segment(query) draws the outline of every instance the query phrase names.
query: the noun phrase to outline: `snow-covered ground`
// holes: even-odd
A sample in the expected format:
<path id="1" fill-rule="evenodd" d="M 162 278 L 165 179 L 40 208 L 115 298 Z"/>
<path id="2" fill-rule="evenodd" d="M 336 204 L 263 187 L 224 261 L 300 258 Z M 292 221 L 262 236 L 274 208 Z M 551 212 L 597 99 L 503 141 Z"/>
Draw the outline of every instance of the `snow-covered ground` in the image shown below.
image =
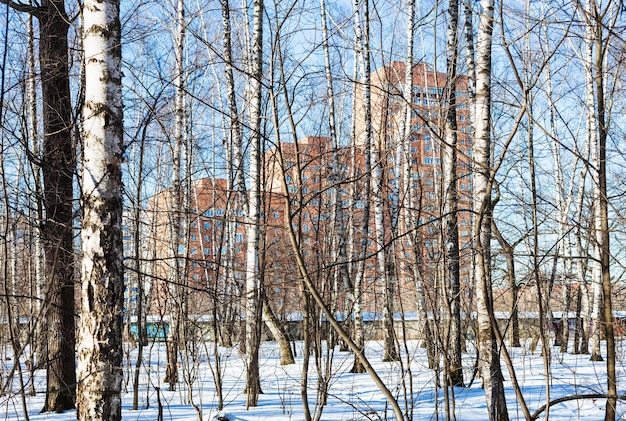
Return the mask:
<path id="1" fill-rule="evenodd" d="M 134 368 L 135 350 L 128 348 L 131 363 L 125 366 L 126 379 L 123 416 L 125 420 L 158 420 L 158 401 L 160 397 L 164 420 L 265 420 L 278 421 L 303 419 L 301 370 L 302 366 L 302 354 L 298 348 L 297 364 L 281 367 L 277 346 L 271 342 L 261 344 L 261 383 L 263 391 L 257 407 L 246 410 L 244 390 L 245 375 L 243 361 L 235 349 L 221 349 L 225 409 L 218 413 L 213 372 L 215 365 L 213 357 L 207 358 L 206 352 L 212 353 L 210 346 L 197 348 L 195 361 L 181 361 L 181 382 L 175 392 L 168 391 L 168 385 L 162 383 L 165 367 L 165 350 L 162 343 L 156 343 L 146 348 L 145 361 L 142 371 L 139 399 L 141 409 L 132 411 L 132 372 Z M 445 419 L 446 400 L 443 391 L 435 385 L 433 370 L 428 370 L 424 350 L 408 343 L 408 353 L 403 349 L 403 363 L 385 363 L 381 361 L 382 345 L 378 342 L 368 342 L 366 353 L 381 377 L 396 395 L 403 409 L 409 408 L 413 420 L 428 420 Z M 323 407 L 322 420 L 375 420 L 394 419 L 393 414 L 368 374 L 350 374 L 354 356 L 335 348 L 332 359 L 333 365 L 327 405 Z M 590 362 L 588 355 L 562 354 L 555 348 L 552 352 L 550 371 L 551 399 L 576 394 L 601 392 L 606 389 L 605 362 Z M 525 348 L 510 349 L 513 356 L 516 372 L 525 399 L 531 413 L 546 402 L 545 369 L 540 351 L 532 353 Z M 453 410 L 458 421 L 487 419 L 484 393 L 478 379 L 468 388 L 454 388 Z M 553 421 L 576 420 L 594 421 L 604 419 L 605 399 L 568 401 L 554 406 L 550 409 L 549 419 Z M 45 379 L 39 372 L 36 381 L 39 394 L 27 398 L 30 421 L 48 420 L 62 421 L 75 419 L 75 412 L 39 414 L 43 404 Z M 0 396 L 0 420 L 24 420 L 21 398 L 16 394 Z M 503 363 L 510 420 L 524 419 L 510 382 L 508 373 Z M 313 355 L 310 364 L 308 391 L 311 413 L 321 408 L 316 405 L 317 371 Z M 618 341 L 618 382 L 625 374 L 626 351 Z M 189 388 L 185 384 L 185 372 L 193 376 L 191 395 L 196 408 L 201 409 L 201 417 L 189 400 Z M 472 375 L 473 357 L 468 354 L 466 362 L 466 382 Z M 626 405 L 618 404 L 618 419 L 626 419 Z M 621 382 L 618 386 L 619 393 L 625 393 Z"/>

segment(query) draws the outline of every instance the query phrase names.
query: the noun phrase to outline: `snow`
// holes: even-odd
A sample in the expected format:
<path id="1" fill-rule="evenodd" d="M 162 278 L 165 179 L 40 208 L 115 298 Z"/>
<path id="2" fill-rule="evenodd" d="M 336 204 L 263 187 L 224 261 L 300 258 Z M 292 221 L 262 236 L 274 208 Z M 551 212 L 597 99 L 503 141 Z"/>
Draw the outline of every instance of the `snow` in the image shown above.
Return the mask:
<path id="1" fill-rule="evenodd" d="M 195 358 L 181 359 L 180 379 L 184 380 L 184 368 L 189 366 L 195 379 L 193 383 L 193 402 L 202 409 L 202 420 L 257 421 L 268 420 L 275 421 L 304 420 L 301 395 L 302 342 L 297 343 L 298 357 L 295 365 L 281 366 L 278 348 L 273 342 L 264 342 L 260 350 L 262 394 L 257 408 L 245 409 L 244 383 L 245 379 L 244 361 L 235 349 L 219 348 L 222 360 L 225 410 L 217 411 L 217 400 L 211 366 L 215 368 L 212 345 L 197 344 Z M 382 342 L 368 341 L 366 354 L 387 385 L 397 396 L 404 411 L 407 403 L 412 406 L 412 420 L 435 420 L 437 411 L 440 419 L 445 419 L 445 401 L 443 391 L 435 385 L 433 370 L 428 369 L 424 349 L 417 347 L 415 342 L 407 342 L 408 353 L 403 347 L 403 364 L 381 362 Z M 165 371 L 165 347 L 163 343 L 154 343 L 145 348 L 139 398 L 140 410 L 132 411 L 132 380 L 136 351 L 127 343 L 124 349 L 131 358 L 125 362 L 125 390 L 123 394 L 123 416 L 125 420 L 152 421 L 158 418 L 158 393 L 163 406 L 163 420 L 199 420 L 196 410 L 188 402 L 188 389 L 182 381 L 175 392 L 168 391 L 168 385 L 162 383 Z M 330 380 L 330 396 L 321 416 L 322 420 L 338 420 L 355 421 L 393 419 L 393 414 L 368 374 L 350 374 L 354 356 L 347 352 L 340 352 L 337 346 L 332 352 L 333 374 Z M 556 347 L 551 352 L 551 399 L 578 393 L 599 393 L 606 389 L 605 362 L 590 362 L 588 355 L 561 354 Z M 514 361 L 515 369 L 525 399 L 531 413 L 545 403 L 546 393 L 543 359 L 539 349 L 532 353 L 525 347 L 509 349 Z M 478 378 L 469 388 L 454 388 L 454 410 L 458 421 L 487 420 L 485 398 Z M 578 420 L 592 421 L 604 419 L 605 399 L 566 401 L 551 408 L 549 418 L 553 421 Z M 41 370 L 36 373 L 37 396 L 27 398 L 30 421 L 49 420 L 58 421 L 75 420 L 76 412 L 39 414 L 44 399 L 45 373 Z M 0 397 L 0 418 L 13 421 L 24 420 L 19 394 L 11 393 Z M 504 361 L 503 366 L 510 420 L 524 420 L 523 415 L 512 388 Z M 317 377 L 313 355 L 310 364 L 308 391 L 311 412 L 321 409 L 315 405 Z M 624 364 L 626 353 L 622 343 L 618 341 L 618 379 L 623 378 L 626 371 Z M 466 382 L 470 379 L 475 356 L 467 353 L 464 357 Z M 626 418 L 626 405 L 618 403 L 618 419 Z M 12 361 L 5 361 L 5 370 L 10 369 Z M 409 389 L 412 385 L 413 391 L 411 405 Z M 618 384 L 618 392 L 623 393 L 622 385 Z M 16 379 L 12 390 L 17 391 Z M 411 374 L 406 373 L 410 363 Z"/>

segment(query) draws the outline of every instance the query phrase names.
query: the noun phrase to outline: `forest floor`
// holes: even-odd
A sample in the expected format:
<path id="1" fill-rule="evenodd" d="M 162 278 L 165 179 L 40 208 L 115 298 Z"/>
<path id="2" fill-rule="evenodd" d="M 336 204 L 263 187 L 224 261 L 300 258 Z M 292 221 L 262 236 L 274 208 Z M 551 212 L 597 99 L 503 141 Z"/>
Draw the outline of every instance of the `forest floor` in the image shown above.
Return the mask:
<path id="1" fill-rule="evenodd" d="M 154 421 L 159 419 L 160 400 L 163 420 L 211 420 L 230 421 L 265 420 L 280 421 L 304 419 L 301 374 L 303 361 L 300 342 L 296 343 L 296 364 L 281 367 L 278 347 L 272 342 L 264 342 L 260 350 L 262 394 L 257 407 L 246 410 L 244 389 L 245 381 L 244 363 L 236 349 L 220 348 L 223 384 L 224 410 L 218 411 L 214 376 L 215 364 L 211 345 L 197 344 L 189 359 L 180 362 L 180 381 L 175 392 L 168 391 L 168 385 L 162 383 L 165 370 L 165 348 L 163 343 L 152 343 L 145 349 L 139 393 L 140 410 L 132 410 L 132 377 L 137 350 L 126 344 L 127 358 L 123 399 L 123 416 L 125 420 Z M 485 396 L 478 378 L 469 387 L 451 389 L 447 399 L 442 389 L 436 384 L 434 370 L 428 369 L 425 350 L 410 342 L 403 346 L 401 362 L 382 362 L 382 343 L 369 340 L 365 353 L 390 390 L 396 395 L 403 410 L 407 410 L 413 420 L 446 420 L 446 408 L 453 412 L 456 421 L 487 420 Z M 307 390 L 311 413 L 322 410 L 321 420 L 338 420 L 351 421 L 395 419 L 392 411 L 368 374 L 350 374 L 354 358 L 350 353 L 338 351 L 338 347 L 320 358 L 321 369 L 332 353 L 332 375 L 328 382 L 329 397 L 325 407 L 316 406 L 318 379 L 315 356 L 311 357 Z M 550 400 L 577 394 L 600 393 L 606 390 L 606 363 L 591 362 L 588 355 L 562 354 L 554 347 L 550 360 Z M 523 396 L 531 413 L 546 403 L 546 371 L 540 350 L 532 352 L 526 347 L 510 349 Z M 577 420 L 592 421 L 604 419 L 605 399 L 580 399 L 558 404 L 550 408 L 549 419 L 553 421 Z M 50 420 L 59 421 L 75 420 L 76 412 L 39 414 L 44 399 L 45 373 L 37 371 L 35 379 L 38 395 L 26 398 L 30 421 Z M 18 393 L 0 395 L 0 420 L 25 420 L 24 410 Z M 503 369 L 510 420 L 523 420 L 524 416 L 515 395 L 504 361 Z M 626 377 L 626 342 L 618 341 L 617 357 L 618 393 L 624 393 Z M 471 379 L 476 356 L 467 353 L 464 357 L 466 383 Z M 626 419 L 626 403 L 618 403 L 618 419 Z M 10 360 L 3 362 L 5 370 L 13 365 Z M 13 390 L 18 390 L 16 380 Z M 545 413 L 538 419 L 545 419 Z"/>

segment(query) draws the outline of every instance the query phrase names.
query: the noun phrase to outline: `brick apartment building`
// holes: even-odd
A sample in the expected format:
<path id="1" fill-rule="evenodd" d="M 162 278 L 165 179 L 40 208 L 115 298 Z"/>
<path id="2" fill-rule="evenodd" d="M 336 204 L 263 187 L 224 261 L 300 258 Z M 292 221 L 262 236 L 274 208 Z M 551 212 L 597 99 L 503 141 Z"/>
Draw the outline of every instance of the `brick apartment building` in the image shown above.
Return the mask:
<path id="1" fill-rule="evenodd" d="M 289 223 L 296 232 L 300 249 L 315 283 L 325 295 L 341 294 L 344 289 L 338 269 L 343 265 L 352 274 L 361 236 L 364 204 L 362 194 L 367 177 L 363 172 L 364 152 L 364 122 L 356 118 L 357 132 L 352 145 L 333 148 L 329 139 L 324 137 L 306 137 L 295 143 L 286 142 L 265 151 L 261 221 L 261 273 L 264 279 L 265 291 L 277 315 L 284 318 L 301 310 L 299 275 L 285 228 Z M 390 193 L 396 183 L 413 197 L 413 202 L 403 204 L 411 207 L 419 227 L 419 244 L 412 249 L 398 248 L 392 258 L 402 262 L 398 268 L 418 262 L 424 266 L 425 283 L 434 282 L 440 273 L 441 211 L 441 155 L 445 109 L 446 74 L 434 72 L 427 64 L 416 64 L 413 69 L 410 157 L 397 157 L 397 142 L 403 142 L 403 89 L 405 63 L 393 62 L 372 73 L 372 112 L 373 144 L 377 148 L 384 179 L 385 228 L 390 225 Z M 170 230 L 174 216 L 172 190 L 165 190 L 152 199 L 150 206 L 159 234 L 155 240 L 155 280 L 171 279 L 177 261 L 187 289 L 190 313 L 209 313 L 216 304 L 235 313 L 240 310 L 237 298 L 242 292 L 245 266 L 245 210 L 234 208 L 232 195 L 225 179 L 201 179 L 193 182 L 185 200 L 186 213 L 179 216 L 184 233 L 174 249 Z M 471 161 L 471 128 L 467 106 L 466 79 L 461 77 L 457 83 L 458 152 L 459 236 L 462 250 L 470 247 L 470 201 L 472 182 L 467 163 Z M 375 258 L 376 245 L 368 239 L 370 256 L 366 260 L 365 310 L 374 311 L 380 307 L 380 285 Z M 398 289 L 405 312 L 414 309 L 412 294 L 411 276 L 398 269 Z M 151 313 L 164 312 L 163 297 L 168 294 L 164 281 L 153 288 Z M 403 172 L 410 172 L 410 186 L 395 179 L 394 164 L 402 160 Z M 462 283 L 469 280 L 469 264 L 462 264 Z M 341 245 L 348 260 L 342 261 L 337 251 Z M 291 214 L 285 219 L 286 200 L 291 208 Z"/>

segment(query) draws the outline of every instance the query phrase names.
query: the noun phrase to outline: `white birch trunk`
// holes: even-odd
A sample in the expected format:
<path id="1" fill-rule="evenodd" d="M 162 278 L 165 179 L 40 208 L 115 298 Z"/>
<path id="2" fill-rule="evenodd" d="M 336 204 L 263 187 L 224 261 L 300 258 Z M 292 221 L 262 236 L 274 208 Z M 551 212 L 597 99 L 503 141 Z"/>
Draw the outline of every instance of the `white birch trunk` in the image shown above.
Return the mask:
<path id="1" fill-rule="evenodd" d="M 175 85 L 176 89 L 175 102 L 175 127 L 172 163 L 172 185 L 173 193 L 171 213 L 171 233 L 170 244 L 174 258 L 171 268 L 172 273 L 168 284 L 169 298 L 168 308 L 170 319 L 167 343 L 167 364 L 165 380 L 169 385 L 169 391 L 175 391 L 178 380 L 178 348 L 180 340 L 181 319 L 183 294 L 182 287 L 184 280 L 181 275 L 180 265 L 186 255 L 185 250 L 179 250 L 179 244 L 182 237 L 182 228 L 181 224 L 183 200 L 181 180 L 181 160 L 184 137 L 184 92 L 183 88 L 184 74 L 183 63 L 185 28 L 184 5 L 182 0 L 177 1 L 177 12 L 175 42 Z"/>
<path id="2" fill-rule="evenodd" d="M 562 279 L 563 298 L 563 313 L 561 319 L 562 330 L 560 352 L 567 352 L 569 339 L 569 313 L 571 306 L 571 278 L 573 274 L 572 265 L 572 246 L 568 223 L 568 218 L 573 199 L 573 188 L 575 180 L 575 175 L 579 160 L 578 155 L 575 159 L 568 187 L 566 186 L 561 159 L 560 145 L 556 122 L 556 114 L 557 110 L 554 100 L 552 84 L 552 73 L 549 61 L 546 65 L 546 93 L 549 103 L 550 133 L 552 137 L 551 149 L 555 170 L 555 198 L 559 213 L 557 231 L 558 235 L 557 254 L 563 259 L 562 271 L 564 275 Z M 547 32 L 544 39 L 548 39 Z"/>
<path id="3" fill-rule="evenodd" d="M 418 251 L 416 247 L 417 238 L 416 221 L 412 210 L 417 208 L 416 193 L 413 188 L 412 154 L 413 110 L 413 91 L 414 32 L 415 20 L 415 0 L 409 0 L 407 6 L 408 10 L 407 27 L 407 55 L 405 69 L 403 97 L 404 95 L 403 138 L 399 145 L 402 149 L 396 151 L 396 167 L 394 171 L 396 180 L 402 179 L 401 185 L 403 189 L 398 188 L 398 210 L 398 228 L 399 232 L 406 235 L 402 236 L 405 246 L 401 247 L 401 251 L 407 251 L 409 255 L 413 254 L 414 262 L 407 261 L 404 270 L 405 275 L 412 277 L 415 287 L 417 312 L 419 316 L 417 330 L 417 335 L 421 342 L 420 347 L 425 345 L 431 348 L 425 292 L 418 263 Z"/>
<path id="4" fill-rule="evenodd" d="M 586 186 L 586 182 L 589 170 L 588 162 L 591 160 L 591 141 L 589 133 L 589 122 L 586 120 L 587 131 L 584 141 L 584 145 L 581 153 L 584 163 L 581 169 L 576 196 L 577 198 L 575 208 L 575 221 L 581 221 L 577 224 L 574 236 L 576 255 L 580 257 L 576 261 L 576 274 L 579 285 L 580 303 L 580 308 L 577 307 L 577 323 L 574 347 L 574 353 L 587 354 L 589 351 L 590 305 L 588 274 L 588 263 L 581 257 L 588 256 L 589 251 L 586 245 L 587 232 L 582 225 L 585 204 Z M 586 96 L 588 98 L 588 92 Z"/>
<path id="5" fill-rule="evenodd" d="M 362 293 L 365 274 L 365 259 L 367 252 L 370 205 L 370 182 L 365 181 L 362 192 L 353 191 L 353 200 L 358 195 L 363 202 L 362 219 L 359 229 L 360 235 L 360 242 L 357 253 L 358 257 L 354 285 L 354 293 L 355 299 L 353 312 L 354 316 L 354 342 L 360 349 L 364 350 L 364 330 L 362 309 L 363 303 Z M 355 0 L 353 4 L 355 40 L 355 58 L 354 77 L 355 81 L 359 76 L 369 83 L 363 83 L 361 89 L 365 126 L 363 155 L 364 159 L 364 174 L 370 174 L 371 167 L 369 150 L 372 132 L 371 121 L 371 104 L 369 78 L 369 68 L 365 68 L 363 36 L 360 1 Z M 360 358 L 356 355 L 351 373 L 363 373 L 365 369 Z M 356 108 L 356 97 L 353 103 L 353 118 L 356 119 L 357 107 Z M 353 138 L 357 138 L 353 119 Z M 356 149 L 353 163 L 356 163 Z M 360 90 L 355 89 L 355 97 Z M 356 172 L 356 164 L 352 167 Z"/>
<path id="6" fill-rule="evenodd" d="M 443 203 L 445 227 L 444 237 L 446 242 L 445 249 L 446 254 L 444 271 L 445 275 L 446 301 L 450 326 L 446 349 L 449 368 L 448 374 L 450 383 L 455 386 L 464 386 L 461 353 L 460 274 L 460 260 L 458 222 L 457 160 L 457 126 L 456 97 L 458 45 L 458 0 L 450 0 L 448 8 L 449 20 L 447 39 L 447 75 L 448 81 L 447 104 L 448 108 L 445 123 L 445 131 L 443 171 Z"/>
<path id="7" fill-rule="evenodd" d="M 77 420 L 121 420 L 122 350 L 124 284 L 123 280 L 122 209 L 122 190 L 121 173 L 123 130 L 121 83 L 121 27 L 119 19 L 119 2 L 107 0 L 86 0 L 83 10 L 85 65 L 85 103 L 83 108 L 84 128 L 84 152 L 82 178 L 82 198 L 83 218 L 81 234 L 82 250 L 82 280 L 81 313 L 79 325 L 78 362 Z"/>
<path id="8" fill-rule="evenodd" d="M 342 286 L 346 292 L 346 298 L 351 307 L 354 302 L 354 295 L 353 286 L 349 276 L 347 253 L 345 233 L 346 232 L 344 211 L 341 196 L 341 181 L 343 177 L 339 155 L 339 144 L 337 130 L 332 70 L 331 67 L 327 24 L 327 20 L 325 0 L 320 0 L 320 11 L 322 23 L 322 40 L 325 68 L 327 100 L 329 109 L 328 114 L 328 118 L 331 146 L 332 161 L 331 182 L 333 186 L 332 195 L 332 199 L 334 206 L 334 212 L 332 222 L 334 229 L 333 244 L 331 249 L 335 256 L 335 261 L 337 265 L 334 275 L 337 284 L 341 281 Z"/>
<path id="9" fill-rule="evenodd" d="M 482 11 L 480 17 L 476 54 L 476 114 L 473 151 L 474 160 L 474 204 L 478 213 L 473 234 L 476 250 L 476 266 L 475 270 L 476 282 L 477 340 L 480 357 L 480 363 L 489 416 L 489 420 L 508 420 L 508 413 L 504 394 L 503 381 L 500 365 L 500 355 L 493 331 L 493 308 L 490 266 L 491 254 L 490 246 L 492 209 L 491 192 L 492 175 L 491 170 L 491 65 L 494 6 L 493 0 L 481 0 Z"/>
<path id="10" fill-rule="evenodd" d="M 592 192 L 593 202 L 592 247 L 594 256 L 591 275 L 592 294 L 591 311 L 591 360 L 598 361 L 602 360 L 600 348 L 601 320 L 602 294 L 602 270 L 601 266 L 600 229 L 601 219 L 599 202 L 600 198 L 598 174 L 599 162 L 597 117 L 596 112 L 596 103 L 593 70 L 594 57 L 593 40 L 594 32 L 592 27 L 589 23 L 586 28 L 585 47 L 585 102 L 587 110 L 587 134 L 591 151 L 591 163 L 596 170 L 592 172 L 593 188 Z M 591 0 L 586 0 L 586 13 L 592 14 L 591 6 Z"/>
<path id="11" fill-rule="evenodd" d="M 30 144 L 29 149 L 36 159 L 40 159 L 40 149 L 37 110 L 37 92 L 35 56 L 35 38 L 33 20 L 33 16 L 29 13 L 27 22 L 28 40 L 28 114 L 29 123 L 28 127 Z M 45 332 L 44 320 L 39 318 L 42 313 L 42 302 L 44 298 L 45 270 L 45 252 L 40 230 L 35 230 L 34 235 L 35 269 L 35 304 L 32 312 L 35 316 L 37 325 L 34 334 L 34 340 L 36 344 L 31 350 L 33 356 L 31 361 L 33 369 L 38 365 L 36 361 L 42 351 L 41 347 L 45 340 L 41 334 Z M 43 221 L 43 205 L 41 199 L 43 190 L 40 167 L 33 164 L 31 159 L 31 171 L 33 176 L 34 200 L 34 221 L 38 227 Z M 31 382 L 30 389 L 31 394 L 35 394 L 34 382 Z"/>
<path id="12" fill-rule="evenodd" d="M 246 296 L 246 332 L 245 336 L 246 350 L 246 391 L 247 395 L 246 407 L 255 407 L 258 403 L 258 396 L 261 392 L 260 388 L 258 358 L 259 332 L 258 324 L 260 307 L 260 297 L 258 228 L 260 220 L 260 202 L 261 166 L 263 161 L 261 143 L 261 81 L 263 73 L 263 59 L 262 55 L 263 39 L 263 19 L 264 7 L 263 0 L 254 0 L 253 25 L 253 32 L 250 52 L 253 57 L 249 82 L 250 96 L 250 167 L 249 174 L 250 180 L 247 236 L 245 292 Z"/>

